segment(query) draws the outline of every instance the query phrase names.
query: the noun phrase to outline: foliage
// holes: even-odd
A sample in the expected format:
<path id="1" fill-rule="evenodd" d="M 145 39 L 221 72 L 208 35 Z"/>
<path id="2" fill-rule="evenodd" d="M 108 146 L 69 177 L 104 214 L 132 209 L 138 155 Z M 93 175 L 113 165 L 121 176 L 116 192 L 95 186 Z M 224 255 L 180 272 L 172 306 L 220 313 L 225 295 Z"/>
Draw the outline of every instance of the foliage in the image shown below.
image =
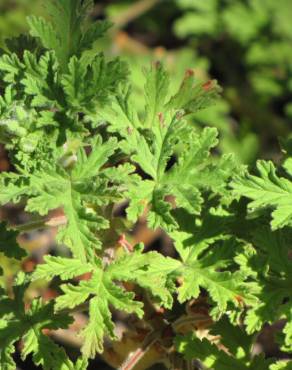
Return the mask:
<path id="1" fill-rule="evenodd" d="M 192 70 L 188 69 L 179 87 L 173 88 L 171 77 L 160 62 L 154 62 L 144 73 L 143 109 L 136 106 L 127 64 L 118 58 L 110 61 L 94 47 L 96 40 L 103 36 L 110 24 L 106 21 L 88 23 L 88 12 L 92 4 L 90 0 L 52 0 L 46 3 L 49 18 L 29 17 L 30 36 L 8 41 L 6 51 L 0 57 L 1 96 L 0 101 L 0 140 L 9 153 L 14 169 L 0 174 L 0 205 L 13 203 L 24 206 L 26 212 L 39 219 L 38 228 L 53 225 L 49 212 L 58 209 L 63 211 L 63 223 L 59 225 L 57 241 L 67 247 L 67 254 L 47 255 L 31 274 L 20 272 L 15 278 L 13 292 L 1 290 L 0 307 L 0 367 L 8 370 L 16 368 L 13 357 L 16 342 L 22 341 L 21 352 L 23 360 L 30 354 L 35 364 L 47 369 L 87 369 L 89 359 L 105 352 L 104 339 L 117 340 L 114 311 L 123 311 L 127 318 L 135 317 L 137 329 L 145 327 L 139 353 L 158 341 L 162 361 L 174 369 L 181 352 L 189 364 L 194 358 L 207 368 L 226 369 L 287 369 L 291 365 L 251 355 L 252 344 L 264 324 L 282 319 L 286 322 L 279 341 L 283 351 L 291 350 L 291 218 L 291 160 L 288 155 L 284 163 L 286 175 L 278 176 L 272 162 L 259 162 L 259 176 L 247 174 L 246 169 L 236 163 L 233 154 L 217 155 L 218 129 L 209 127 L 199 130 L 190 122 L 190 118 L 208 108 L 217 100 L 220 89 L 216 81 L 198 82 Z M 121 235 L 130 231 L 142 216 L 147 218 L 148 228 L 163 230 L 173 242 L 174 250 L 172 257 L 157 251 L 144 250 L 143 244 L 132 246 L 126 243 Z M 52 340 L 51 334 L 58 329 L 66 330 L 72 323 L 78 310 L 88 312 L 88 319 L 80 333 L 82 340 L 81 357 L 74 362 L 63 348 Z M 0 252 L 10 259 L 25 259 L 25 253 L 18 245 L 16 237 L 27 229 L 28 225 L 8 226 L 3 223 L 0 229 Z M 26 295 L 30 285 L 41 279 L 58 285 L 59 295 L 48 302 L 39 297 L 33 299 Z M 203 321 L 208 323 L 203 332 L 193 307 L 199 299 L 205 300 Z M 118 220 L 113 207 L 126 201 L 126 220 Z M 244 197 L 253 199 L 246 212 Z M 270 208 L 273 219 L 270 226 Z"/>
<path id="2" fill-rule="evenodd" d="M 214 0 L 204 3 L 199 1 L 177 0 L 178 6 L 182 8 L 185 12 L 181 18 L 177 20 L 174 26 L 176 34 L 180 37 L 185 37 L 191 35 L 195 37 L 201 37 L 206 36 L 218 39 L 224 34 L 229 41 L 237 43 L 245 48 L 244 59 L 249 69 L 248 76 L 254 88 L 263 95 L 273 96 L 281 94 L 285 88 L 282 83 L 283 79 L 288 79 L 286 89 L 290 87 L 291 70 L 289 66 L 291 60 L 291 56 L 288 50 L 292 35 L 289 23 L 292 10 L 291 3 L 286 0 L 281 0 L 278 4 L 270 0 L 259 1 L 261 0 L 238 1 L 236 4 L 230 3 L 225 6 L 223 1 L 219 0 Z M 281 73 L 275 74 L 275 68 L 279 69 Z M 267 38 L 267 31 L 271 33 L 270 39 Z"/>
<path id="3" fill-rule="evenodd" d="M 291 2 L 284 0 L 277 2 L 269 0 L 254 0 L 231 2 L 220 0 L 209 1 L 205 3 L 198 1 L 176 0 L 176 4 L 182 14 L 174 21 L 173 28 L 174 34 L 196 51 L 199 56 L 207 59 L 211 70 L 216 73 L 224 84 L 224 96 L 232 113 L 232 118 L 240 124 L 230 129 L 230 121 L 224 123 L 225 132 L 229 129 L 241 144 L 237 145 L 229 134 L 228 146 L 235 152 L 234 147 L 251 148 L 258 151 L 262 156 L 271 157 L 277 150 L 276 135 L 283 136 L 289 134 L 291 113 L 291 55 L 290 51 L 291 35 L 290 19 L 292 10 Z M 248 156 L 248 148 L 242 158 L 246 164 L 254 161 L 257 156 Z"/>
<path id="4" fill-rule="evenodd" d="M 18 35 L 21 32 L 27 31 L 27 27 L 26 18 L 32 12 L 36 13 L 40 13 L 40 2 L 29 2 L 25 0 L 10 1 L 0 0 L 0 43 L 2 47 L 4 43 L 4 40 L 10 37 Z"/>

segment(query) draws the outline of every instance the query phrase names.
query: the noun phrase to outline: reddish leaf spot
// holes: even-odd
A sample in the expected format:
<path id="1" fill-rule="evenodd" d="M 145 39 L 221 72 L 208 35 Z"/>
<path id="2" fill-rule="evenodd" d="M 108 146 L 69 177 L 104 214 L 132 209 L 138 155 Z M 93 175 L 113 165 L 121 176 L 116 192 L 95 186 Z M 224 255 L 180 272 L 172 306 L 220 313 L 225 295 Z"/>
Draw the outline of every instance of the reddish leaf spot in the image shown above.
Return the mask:
<path id="1" fill-rule="evenodd" d="M 194 76 L 194 74 L 195 74 L 193 69 L 187 69 L 185 73 L 185 76 L 186 78 Z"/>
<path id="2" fill-rule="evenodd" d="M 162 112 L 158 113 L 158 118 L 161 125 L 165 124 L 164 123 L 164 116 Z"/>
<path id="3" fill-rule="evenodd" d="M 202 85 L 202 86 L 205 91 L 209 91 L 213 86 L 213 82 L 214 81 L 210 80 L 208 81 Z"/>
<path id="4" fill-rule="evenodd" d="M 234 297 L 236 301 L 237 301 L 240 306 L 243 306 L 244 305 L 244 301 L 243 297 L 239 296 L 241 295 L 237 295 Z"/>

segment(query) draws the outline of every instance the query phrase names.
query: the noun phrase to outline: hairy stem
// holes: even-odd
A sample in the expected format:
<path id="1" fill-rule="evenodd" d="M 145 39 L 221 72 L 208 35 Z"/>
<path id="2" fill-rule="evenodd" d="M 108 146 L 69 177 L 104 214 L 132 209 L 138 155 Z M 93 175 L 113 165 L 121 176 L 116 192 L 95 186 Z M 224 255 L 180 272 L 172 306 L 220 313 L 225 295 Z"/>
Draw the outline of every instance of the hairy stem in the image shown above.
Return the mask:
<path id="1" fill-rule="evenodd" d="M 174 322 L 172 324 L 173 329 L 176 331 L 178 331 L 180 327 L 182 327 L 186 325 L 196 325 L 199 323 L 204 325 L 209 326 L 212 322 L 211 318 L 205 315 L 201 314 L 193 314 L 195 315 L 185 316 L 181 317 Z"/>
<path id="2" fill-rule="evenodd" d="M 20 233 L 27 232 L 39 229 L 62 226 L 66 225 L 68 219 L 64 216 L 57 216 L 49 219 L 42 219 L 34 221 L 19 225 L 15 225 L 11 226 L 11 228 L 20 232 Z"/>
<path id="3" fill-rule="evenodd" d="M 142 358 L 147 352 L 150 348 L 160 337 L 160 331 L 152 331 L 147 335 L 142 343 L 140 348 L 139 348 L 135 351 L 129 354 L 127 358 L 118 370 L 129 370 L 133 369 L 136 365 Z"/>

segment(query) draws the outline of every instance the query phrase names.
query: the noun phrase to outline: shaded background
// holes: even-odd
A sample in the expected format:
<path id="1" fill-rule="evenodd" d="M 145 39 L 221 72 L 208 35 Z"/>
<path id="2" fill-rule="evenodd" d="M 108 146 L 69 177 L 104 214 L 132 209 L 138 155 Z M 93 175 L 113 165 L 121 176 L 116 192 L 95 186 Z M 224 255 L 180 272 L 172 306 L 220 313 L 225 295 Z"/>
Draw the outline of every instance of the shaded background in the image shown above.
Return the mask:
<path id="1" fill-rule="evenodd" d="M 199 127 L 206 125 L 218 127 L 220 134 L 220 143 L 219 148 L 222 153 L 234 152 L 238 162 L 254 166 L 256 158 L 272 159 L 277 162 L 280 158 L 279 138 L 286 138 L 291 133 L 292 109 L 292 0 L 146 0 L 102 0 L 96 2 L 92 19 L 110 18 L 115 24 L 107 37 L 96 46 L 97 50 L 103 49 L 108 56 L 119 55 L 129 63 L 135 90 L 135 104 L 142 109 L 143 69 L 153 60 L 162 60 L 171 73 L 173 90 L 180 82 L 186 69 L 194 69 L 198 80 L 206 81 L 210 77 L 218 80 L 223 89 L 222 99 L 212 108 L 193 116 L 193 124 Z M 42 14 L 41 0 L 0 0 L 0 46 L 4 47 L 4 39 L 27 31 L 26 16 L 31 13 Z M 25 262 L 22 267 L 28 270 L 32 269 L 44 252 L 54 247 L 54 230 L 46 233 L 38 232 L 24 236 L 22 242 L 24 246 L 32 251 L 33 258 Z M 169 242 L 162 234 L 150 232 L 141 222 L 133 236 L 134 241 L 144 241 L 148 248 L 167 248 Z M 0 212 L 21 221 L 24 216 L 14 208 L 6 208 Z M 9 163 L 4 151 L 0 148 L 0 170 L 9 169 Z M 274 355 L 278 349 L 268 340 L 263 346 L 267 354 Z M 48 300 L 54 293 L 54 287 L 37 287 Z M 20 369 L 35 369 L 32 364 L 19 362 Z M 17 265 L 6 268 L 11 274 L 21 266 Z M 75 352 L 71 337 L 67 348 Z M 5 265 L 5 260 L 0 256 L 0 263 Z M 106 369 L 106 364 L 100 365 L 102 369 Z"/>

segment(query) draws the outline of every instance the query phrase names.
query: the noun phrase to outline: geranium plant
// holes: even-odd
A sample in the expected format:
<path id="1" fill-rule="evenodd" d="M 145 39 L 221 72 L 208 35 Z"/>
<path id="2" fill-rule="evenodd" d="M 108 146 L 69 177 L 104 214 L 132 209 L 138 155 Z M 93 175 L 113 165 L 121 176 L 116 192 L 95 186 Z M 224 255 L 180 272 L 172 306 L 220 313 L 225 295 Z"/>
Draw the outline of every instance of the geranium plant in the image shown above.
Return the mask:
<path id="1" fill-rule="evenodd" d="M 205 109 L 217 99 L 220 89 L 215 81 L 198 82 L 192 70 L 187 70 L 177 94 L 169 96 L 171 77 L 160 63 L 153 62 L 145 71 L 145 112 L 136 111 L 127 64 L 119 59 L 108 60 L 102 53 L 96 51 L 95 42 L 111 27 L 108 21 L 89 22 L 88 17 L 92 5 L 90 0 L 51 0 L 46 2 L 47 18 L 29 17 L 30 35 L 9 40 L 0 57 L 0 139 L 9 155 L 12 170 L 2 173 L 0 179 L 0 204 L 18 203 L 31 218 L 31 222 L 17 225 L 1 222 L 0 252 L 10 259 L 26 259 L 26 251 L 17 244 L 18 235 L 34 229 L 58 227 L 57 241 L 61 248 L 54 254 L 47 254 L 31 273 L 19 272 L 14 278 L 13 291 L 2 289 L 0 300 L 0 369 L 13 370 L 17 367 L 12 356 L 19 342 L 22 360 L 31 355 L 35 364 L 47 370 L 87 369 L 89 360 L 101 354 L 113 366 L 122 370 L 145 369 L 160 362 L 170 369 L 262 370 L 291 369 L 291 362 L 274 360 L 252 353 L 253 344 L 263 325 L 283 320 L 283 331 L 278 335 L 282 351 L 291 351 L 292 332 L 291 283 L 292 166 L 288 148 L 283 166 L 277 171 L 271 162 L 258 162 L 258 175 L 248 174 L 246 169 L 237 165 L 232 155 L 217 156 L 218 133 L 215 128 L 196 129 L 188 118 L 198 110 Z M 144 250 L 143 244 L 131 245 L 128 235 L 141 216 L 146 217 L 149 229 L 162 229 L 170 238 L 174 251 L 171 257 L 155 250 Z M 54 330 L 70 328 L 78 311 L 86 313 L 87 319 L 80 333 L 82 344 L 78 360 L 70 358 L 64 346 L 53 339 Z M 36 281 L 53 282 L 59 287 L 59 294 L 49 301 L 25 294 Z M 122 336 L 118 337 L 112 312 L 123 311 L 126 328 Z M 125 215 L 116 210 L 125 203 Z"/>

